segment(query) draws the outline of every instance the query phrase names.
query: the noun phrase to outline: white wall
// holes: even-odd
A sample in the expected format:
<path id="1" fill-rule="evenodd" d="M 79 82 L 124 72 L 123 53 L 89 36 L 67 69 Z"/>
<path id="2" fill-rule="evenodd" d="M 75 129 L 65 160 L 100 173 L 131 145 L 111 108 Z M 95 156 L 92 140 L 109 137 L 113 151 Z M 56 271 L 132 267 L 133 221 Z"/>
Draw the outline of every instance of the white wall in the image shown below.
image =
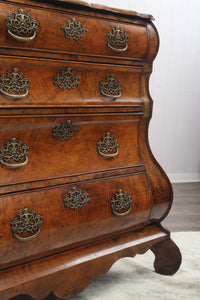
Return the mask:
<path id="1" fill-rule="evenodd" d="M 94 3 L 104 4 L 108 6 L 116 7 L 133 10 L 140 12 L 152 14 L 156 19 L 154 23 L 158 30 L 160 37 L 160 47 L 158 55 L 154 63 L 154 68 L 150 82 L 150 90 L 154 103 L 153 117 L 150 126 L 150 144 L 155 156 L 170 178 L 173 182 L 188 181 L 200 181 L 200 0 L 114 0 L 93 0 Z"/>

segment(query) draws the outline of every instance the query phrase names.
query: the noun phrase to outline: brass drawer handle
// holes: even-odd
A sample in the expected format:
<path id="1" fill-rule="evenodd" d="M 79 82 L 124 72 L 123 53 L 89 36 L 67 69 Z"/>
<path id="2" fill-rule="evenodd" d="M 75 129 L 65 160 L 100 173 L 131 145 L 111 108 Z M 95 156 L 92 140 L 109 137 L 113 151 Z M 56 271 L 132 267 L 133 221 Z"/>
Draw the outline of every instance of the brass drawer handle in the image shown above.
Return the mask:
<path id="1" fill-rule="evenodd" d="M 17 12 L 13 12 L 13 16 L 8 16 L 6 20 L 7 22 L 7 29 L 10 36 L 15 39 L 21 41 L 30 41 L 34 39 L 38 30 L 38 24 L 39 24 L 37 20 L 31 17 L 29 13 L 25 13 L 23 9 L 19 9 L 19 11 Z M 26 36 L 26 37 L 19 35 L 22 34 Z"/>
<path id="2" fill-rule="evenodd" d="M 112 33 L 110 32 L 108 32 L 107 37 L 108 38 L 107 41 L 108 46 L 113 50 L 117 52 L 123 52 L 127 50 L 129 42 L 129 37 L 127 33 L 122 29 L 119 28 L 119 26 L 115 26 L 117 27 L 112 28 Z M 117 46 L 119 48 L 114 48 Z M 122 47 L 124 48 L 121 48 Z"/>
<path id="3" fill-rule="evenodd" d="M 10 141 L 6 141 L 5 145 L 7 146 L 5 148 L 3 147 L 0 148 L 0 163 L 5 166 L 13 168 L 16 168 L 21 167 L 27 164 L 28 162 L 29 151 L 28 153 L 29 148 L 27 145 L 22 143 L 22 141 L 19 141 L 17 142 L 16 138 L 12 138 Z M 18 163 L 13 163 L 13 162 L 17 162 Z"/>
<path id="4" fill-rule="evenodd" d="M 116 77 L 115 79 L 113 74 L 109 75 L 111 76 L 106 76 L 106 80 L 104 81 L 103 79 L 100 83 L 100 90 L 102 95 L 105 96 L 112 98 L 120 98 L 122 90 L 120 81 L 118 81 Z"/>
<path id="5" fill-rule="evenodd" d="M 23 78 L 23 73 L 21 72 L 18 73 L 18 69 L 16 68 L 15 68 L 11 71 L 7 71 L 7 77 L 5 78 L 3 74 L 0 78 L 0 92 L 6 96 L 11 97 L 9 98 L 17 99 L 26 97 L 28 94 L 28 90 L 30 89 L 30 85 L 29 84 L 30 80 L 25 76 Z"/>
<path id="6" fill-rule="evenodd" d="M 86 191 L 82 191 L 81 189 L 76 189 L 76 187 L 72 187 L 72 190 L 69 191 L 69 195 L 64 198 L 65 207 L 76 210 L 77 208 L 81 208 L 91 201 L 89 195 Z"/>
<path id="7" fill-rule="evenodd" d="M 111 208 L 113 213 L 118 216 L 124 216 L 129 214 L 131 210 L 133 201 L 132 198 L 133 197 L 125 192 L 124 193 L 121 189 L 116 193 L 115 194 L 111 200 Z"/>
<path id="8" fill-rule="evenodd" d="M 78 127 L 75 125 L 69 120 L 66 120 L 68 121 L 62 123 L 54 128 L 53 131 L 53 137 L 58 140 L 60 141 L 67 140 L 65 141 L 71 140 L 76 133 L 78 131 L 79 131 Z"/>
<path id="9" fill-rule="evenodd" d="M 43 217 L 33 211 L 28 211 L 28 209 L 24 208 L 22 212 L 17 214 L 17 218 L 14 218 L 11 223 L 13 235 L 17 240 L 24 241 L 31 240 L 38 236 L 41 230 L 42 225 L 43 221 L 42 222 Z"/>
<path id="10" fill-rule="evenodd" d="M 68 89 L 70 90 L 80 85 L 80 78 L 73 70 L 72 72 L 70 67 L 68 67 L 61 71 L 61 76 L 58 74 L 56 75 L 54 84 L 59 87 L 59 88 L 63 90 Z"/>
<path id="11" fill-rule="evenodd" d="M 5 166 L 13 168 L 16 168 L 24 166 L 28 163 L 28 157 L 26 157 L 26 159 L 23 163 L 15 164 L 10 164 L 3 161 L 3 159 L 0 160 L 0 163 Z"/>
<path id="12" fill-rule="evenodd" d="M 101 136 L 103 137 L 97 142 L 97 149 L 99 154 L 105 157 L 111 158 L 117 156 L 119 152 L 119 145 L 117 143 L 117 139 L 113 136 L 115 135 L 110 135 L 110 132 L 107 132 L 105 136 Z"/>
<path id="13" fill-rule="evenodd" d="M 34 36 L 28 37 L 24 38 L 26 37 L 21 37 L 14 34 L 9 30 L 11 29 L 8 29 L 8 32 L 10 36 L 17 40 L 24 41 L 28 41 L 33 40 L 36 36 L 36 30 L 33 35 Z"/>
<path id="14" fill-rule="evenodd" d="M 84 35 L 87 31 L 87 30 L 80 22 L 76 22 L 76 20 L 75 18 L 71 18 L 73 19 L 67 21 L 68 25 L 64 24 L 65 25 L 61 26 L 61 29 L 64 30 L 65 35 L 66 39 L 72 40 L 76 40 L 77 41 L 82 39 Z"/>

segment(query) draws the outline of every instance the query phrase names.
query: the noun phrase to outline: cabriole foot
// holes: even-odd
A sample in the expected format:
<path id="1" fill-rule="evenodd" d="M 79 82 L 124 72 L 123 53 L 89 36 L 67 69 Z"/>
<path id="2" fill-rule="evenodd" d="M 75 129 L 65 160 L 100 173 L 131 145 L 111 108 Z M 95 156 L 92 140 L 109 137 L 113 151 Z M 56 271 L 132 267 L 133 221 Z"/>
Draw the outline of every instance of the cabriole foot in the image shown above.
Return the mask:
<path id="1" fill-rule="evenodd" d="M 172 275 L 176 273 L 180 266 L 182 259 L 182 257 L 179 249 L 176 245 L 171 239 L 167 239 L 154 245 L 150 248 L 153 253 L 154 253 L 155 257 L 154 266 L 156 274 L 157 273 L 164 275 Z"/>

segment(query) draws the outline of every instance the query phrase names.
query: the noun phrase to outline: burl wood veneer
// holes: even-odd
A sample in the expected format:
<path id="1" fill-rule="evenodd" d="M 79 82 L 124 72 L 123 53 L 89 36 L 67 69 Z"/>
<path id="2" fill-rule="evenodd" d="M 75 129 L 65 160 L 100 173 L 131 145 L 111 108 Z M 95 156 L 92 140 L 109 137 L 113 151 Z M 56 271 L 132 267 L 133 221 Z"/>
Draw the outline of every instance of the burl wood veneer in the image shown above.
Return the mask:
<path id="1" fill-rule="evenodd" d="M 148 126 L 152 111 L 152 100 L 149 94 L 148 84 L 153 62 L 158 50 L 159 42 L 158 34 L 152 22 L 153 16 L 91 4 L 80 1 L 61 1 L 0 0 L 0 201 L 0 300 L 7 300 L 22 294 L 30 295 L 36 299 L 41 299 L 52 293 L 59 297 L 69 297 L 83 290 L 95 276 L 105 274 L 116 260 L 126 256 L 135 256 L 151 249 L 155 255 L 155 272 L 165 275 L 172 275 L 177 271 L 181 263 L 181 252 L 170 238 L 170 232 L 161 226 L 161 222 L 169 212 L 172 202 L 172 187 L 166 175 L 153 156 L 148 143 Z"/>

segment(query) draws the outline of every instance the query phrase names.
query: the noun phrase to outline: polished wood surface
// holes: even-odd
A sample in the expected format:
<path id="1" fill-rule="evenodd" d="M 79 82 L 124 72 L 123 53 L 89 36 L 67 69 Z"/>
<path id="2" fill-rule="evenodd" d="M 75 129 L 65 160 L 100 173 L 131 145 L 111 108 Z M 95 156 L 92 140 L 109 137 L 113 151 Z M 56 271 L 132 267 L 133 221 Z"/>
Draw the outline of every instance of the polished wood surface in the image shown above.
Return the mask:
<path id="1" fill-rule="evenodd" d="M 8 97 L 0 93 L 0 106 L 16 107 L 41 107 L 50 106 L 54 107 L 75 106 L 116 106 L 120 105 L 124 106 L 131 105 L 141 105 L 140 90 L 140 80 L 142 69 L 140 68 L 136 68 L 113 66 L 75 62 L 61 61 L 52 61 L 32 59 L 1 57 L 0 60 L 0 75 L 6 77 L 7 71 L 11 71 L 15 68 L 30 80 L 30 88 L 27 97 L 17 99 Z M 61 72 L 70 67 L 73 72 L 78 75 L 80 79 L 79 81 L 80 85 L 75 87 L 70 90 L 67 88 L 64 90 L 55 85 L 55 78 L 57 75 L 61 76 Z M 106 81 L 106 77 L 111 75 L 112 73 L 119 83 L 120 81 L 122 90 L 120 98 L 110 97 L 102 95 L 100 88 L 100 81 Z M 17 93 L 11 93 L 11 95 L 15 95 Z"/>
<path id="2" fill-rule="evenodd" d="M 1 6 L 0 17 L 0 24 L 1 30 L 0 37 L 1 45 L 8 48 L 17 48 L 22 50 L 31 49 L 31 50 L 35 49 L 43 51 L 65 53 L 72 52 L 77 54 L 81 54 L 83 53 L 89 55 L 127 57 L 127 58 L 144 59 L 147 51 L 148 41 L 148 34 L 145 25 L 141 26 L 136 25 L 131 27 L 125 23 L 120 23 L 120 27 L 129 35 L 129 46 L 127 51 L 119 53 L 111 49 L 107 46 L 107 33 L 112 32 L 112 28 L 118 26 L 120 22 L 117 22 L 101 19 L 87 15 L 82 16 L 73 12 L 73 15 L 65 12 L 44 11 L 42 8 L 32 8 L 18 4 L 19 5 L 3 2 Z M 34 40 L 25 42 L 23 41 L 18 41 L 9 36 L 7 32 L 6 23 L 5 19 L 15 11 L 17 11 L 22 8 L 39 22 L 39 29 Z M 61 28 L 69 20 L 69 22 L 73 18 L 88 30 L 80 41 L 66 39 L 64 32 Z M 98 38 L 94 38 L 94 36 L 98 36 Z"/>
<path id="3" fill-rule="evenodd" d="M 3 224 L 1 232 L 1 241 L 2 245 L 0 249 L 1 265 L 1 269 L 7 267 L 67 250 L 72 249 L 77 245 L 87 244 L 99 240 L 118 235 L 123 232 L 132 231 L 145 226 L 148 221 L 151 209 L 152 202 L 149 182 L 145 174 L 138 174 L 138 175 L 119 177 L 121 178 L 110 178 L 82 183 L 72 184 L 29 192 L 23 192 L 1 197 L 1 210 L 3 214 L 3 218 L 1 218 Z M 23 242 L 13 238 L 11 227 L 11 223 L 18 213 L 22 211 L 25 206 L 29 212 L 33 210 L 43 217 L 43 224 L 38 237 L 32 240 Z M 111 200 L 115 194 L 120 189 L 131 195 L 133 201 L 130 212 L 125 216 L 116 216 L 111 209 Z M 89 195 L 90 201 L 83 207 L 75 209 L 65 207 L 64 203 L 64 199 L 74 187 L 83 190 Z"/>
<path id="4" fill-rule="evenodd" d="M 165 240 L 167 241 L 169 237 L 169 233 L 162 230 L 159 226 L 155 225 L 155 226 L 146 227 L 143 232 L 132 232 L 119 237 L 87 245 L 81 248 L 66 252 L 40 260 L 23 265 L 23 273 L 21 266 L 2 271 L 1 289 L 6 289 L 1 294 L 2 299 L 6 299 L 14 296 L 17 294 L 28 294 L 37 299 L 41 299 L 49 295 L 52 290 L 57 297 L 68 297 L 80 292 L 87 286 L 96 275 L 102 275 L 108 272 L 113 263 L 120 258 L 128 256 L 132 257 L 139 253 L 142 254 L 144 253 L 155 244 Z"/>
<path id="5" fill-rule="evenodd" d="M 151 249 L 155 256 L 154 266 L 156 273 L 164 275 L 172 275 L 177 272 L 179 268 L 182 261 L 182 257 L 179 249 L 174 242 L 170 239 L 164 241 L 162 241 L 152 246 Z"/>
<path id="6" fill-rule="evenodd" d="M 28 117 L 20 116 L 11 118 L 7 117 L 0 119 L 1 140 L 2 142 L 1 147 L 5 147 L 6 141 L 14 137 L 21 141 L 29 147 L 29 159 L 27 165 L 17 168 L 10 168 L 5 166 L 1 166 L 1 172 L 0 176 L 2 188 L 0 191 L 5 193 L 4 186 L 15 185 L 12 189 L 17 190 L 16 184 L 49 179 L 59 177 L 65 177 L 74 176 L 72 181 L 76 181 L 75 176 L 107 170 L 113 170 L 141 165 L 142 163 L 140 156 L 138 144 L 138 135 L 140 115 L 108 115 L 105 116 L 101 115 L 76 115 L 50 116 Z M 116 137 L 119 148 L 119 152 L 117 156 L 111 158 L 100 155 L 97 148 L 97 143 L 108 132 Z M 53 130 L 65 122 L 69 119 L 73 125 L 77 126 L 78 130 L 72 138 L 73 139 L 60 141 L 53 137 Z M 90 157 L 92 164 L 88 164 L 88 157 Z"/>
<path id="7" fill-rule="evenodd" d="M 174 197 L 174 201 L 170 213 L 167 217 L 163 222 L 164 225 L 172 231 L 200 231 L 200 183 L 196 182 L 196 183 L 173 183 Z M 13 300 L 32 300 L 33 298 L 27 295 L 22 295 L 24 296 L 18 296 L 11 299 Z M 61 298 L 56 297 L 52 292 L 48 297 L 45 297 L 45 300 L 60 300 Z M 166 258 L 164 256 L 164 261 Z M 180 258 L 179 254 L 178 255 Z"/>
<path id="8" fill-rule="evenodd" d="M 149 94 L 148 84 L 153 62 L 158 51 L 159 39 L 157 31 L 151 20 L 151 16 L 140 15 L 134 12 L 121 11 L 69 1 L 12 0 L 8 1 L 0 0 L 0 7 L 0 130 L 0 163 L 1 173 L 0 190 L 0 299 L 5 300 L 23 294 L 28 294 L 39 300 L 51 294 L 60 297 L 67 297 L 82 291 L 95 276 L 105 274 L 114 262 L 122 257 L 145 253 L 150 247 L 156 255 L 155 270 L 161 274 L 171 274 L 176 272 L 180 264 L 180 252 L 170 239 L 170 233 L 159 224 L 167 215 L 171 207 L 173 195 L 170 181 L 152 154 L 148 140 L 148 128 L 152 113 L 152 100 Z M 15 40 L 7 30 L 6 17 L 21 8 L 39 21 L 39 26 L 34 38 L 28 41 Z M 77 18 L 88 30 L 80 40 L 67 40 L 61 27 L 71 18 Z M 57 140 L 53 133 L 55 128 L 70 121 L 77 129 L 68 141 Z M 63 78 L 69 84 L 66 89 L 59 88 L 55 83 L 55 77 L 68 67 L 79 76 L 79 83 L 74 88 L 72 76 Z M 120 51 L 111 49 L 107 40 L 107 34 L 116 26 L 115 38 L 118 42 L 124 33 L 128 34 L 128 40 Z M 86 193 L 84 197 L 74 194 L 70 201 L 81 206 L 74 209 L 65 206 L 64 200 L 74 188 Z M 15 68 L 29 79 L 30 88 L 23 89 L 23 82 L 15 71 L 11 81 L 4 78 Z M 98 141 L 106 135 L 114 137 L 105 139 L 103 150 L 111 156 L 102 155 L 98 148 Z M 103 95 L 99 84 L 107 79 L 107 96 Z M 27 145 L 29 156 L 25 159 L 21 154 Z M 22 16 L 22 26 L 26 27 L 27 17 Z M 121 83 L 121 97 L 118 88 Z M 168 263 L 173 256 L 172 265 Z M 112 204 L 114 200 L 117 210 Z"/>

